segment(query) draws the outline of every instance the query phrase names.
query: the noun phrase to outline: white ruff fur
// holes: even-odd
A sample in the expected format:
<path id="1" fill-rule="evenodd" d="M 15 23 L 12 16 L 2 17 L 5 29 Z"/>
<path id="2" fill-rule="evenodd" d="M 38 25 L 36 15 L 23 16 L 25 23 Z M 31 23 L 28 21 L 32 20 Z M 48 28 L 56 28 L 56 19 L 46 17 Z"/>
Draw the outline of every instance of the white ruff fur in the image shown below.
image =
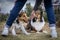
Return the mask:
<path id="1" fill-rule="evenodd" d="M 35 22 L 31 21 L 31 25 L 38 31 L 42 30 L 43 26 L 44 28 L 45 23 L 44 18 L 42 18 L 43 22 Z"/>

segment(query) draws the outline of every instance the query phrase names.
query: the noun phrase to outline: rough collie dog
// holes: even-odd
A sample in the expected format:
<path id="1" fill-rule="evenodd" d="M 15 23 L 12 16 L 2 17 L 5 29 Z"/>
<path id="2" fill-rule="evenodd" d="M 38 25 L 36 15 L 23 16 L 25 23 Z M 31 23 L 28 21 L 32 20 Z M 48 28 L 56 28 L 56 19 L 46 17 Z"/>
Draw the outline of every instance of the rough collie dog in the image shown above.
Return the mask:
<path id="1" fill-rule="evenodd" d="M 28 19 L 27 21 L 27 16 L 25 12 L 21 12 L 18 17 L 15 23 L 13 23 L 12 27 L 13 25 L 12 34 L 15 35 L 16 35 L 16 30 L 18 29 L 22 30 L 23 33 L 27 35 L 31 34 L 29 33 L 25 30 L 25 26 L 27 25 Z"/>
<path id="2" fill-rule="evenodd" d="M 38 34 L 39 32 L 40 31 L 41 31 L 45 24 L 44 18 L 42 17 L 41 19 L 40 10 L 38 10 L 35 12 L 35 16 L 31 21 L 31 25 L 37 32 Z"/>

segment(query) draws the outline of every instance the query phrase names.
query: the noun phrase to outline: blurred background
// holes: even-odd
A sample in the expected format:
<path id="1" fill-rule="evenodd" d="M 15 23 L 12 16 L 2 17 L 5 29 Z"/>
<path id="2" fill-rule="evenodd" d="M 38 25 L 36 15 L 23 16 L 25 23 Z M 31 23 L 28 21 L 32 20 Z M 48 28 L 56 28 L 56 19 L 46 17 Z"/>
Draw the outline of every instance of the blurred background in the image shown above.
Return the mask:
<path id="1" fill-rule="evenodd" d="M 56 28 L 57 26 L 58 38 L 57 39 L 53 39 L 48 36 L 51 34 L 46 34 L 42 33 L 39 34 L 33 33 L 31 35 L 27 36 L 20 33 L 20 32 L 19 30 L 20 36 L 19 33 L 17 37 L 10 36 L 10 35 L 7 37 L 2 37 L 1 34 L 2 31 L 5 23 L 10 13 L 10 12 L 14 5 L 16 0 L 0 0 L 0 40 L 60 40 L 60 0 L 52 0 L 54 10 L 56 18 L 56 26 L 57 24 Z M 37 0 L 27 0 L 27 1 L 24 6 L 21 10 L 21 12 L 26 12 L 28 17 L 29 17 L 33 8 L 35 4 L 35 1 Z M 45 19 L 46 23 L 44 27 L 44 30 L 48 31 L 48 33 L 50 32 L 48 24 L 48 22 L 45 9 L 44 7 L 44 3 L 42 2 L 40 6 L 39 7 L 39 8 L 43 14 L 43 15 Z M 30 26 L 29 24 L 28 26 Z"/>
<path id="2" fill-rule="evenodd" d="M 0 0 L 0 22 L 6 21 L 8 16 L 9 16 L 11 8 L 12 9 L 13 8 L 15 0 Z M 56 19 L 57 26 L 58 25 L 60 25 L 60 0 L 52 0 L 55 13 Z M 22 11 L 26 12 L 29 17 L 30 15 L 32 10 L 35 4 L 35 0 L 27 0 L 27 1 L 21 11 Z M 48 21 L 46 16 L 46 12 L 44 7 L 44 3 L 42 2 L 40 6 L 40 11 L 41 9 L 44 15 L 45 21 L 47 22 Z"/>

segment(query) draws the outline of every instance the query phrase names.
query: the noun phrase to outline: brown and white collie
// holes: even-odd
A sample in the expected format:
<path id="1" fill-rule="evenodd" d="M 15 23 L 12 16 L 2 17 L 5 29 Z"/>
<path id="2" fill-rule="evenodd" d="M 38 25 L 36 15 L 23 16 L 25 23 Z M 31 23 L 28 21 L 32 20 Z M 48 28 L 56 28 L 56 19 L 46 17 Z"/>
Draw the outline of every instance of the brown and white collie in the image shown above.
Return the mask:
<path id="1" fill-rule="evenodd" d="M 16 23 L 13 23 L 12 27 L 13 25 L 12 34 L 15 35 L 16 35 L 16 30 L 18 29 L 22 30 L 23 33 L 27 35 L 31 34 L 29 33 L 25 30 L 25 28 L 28 22 L 28 18 L 26 13 L 25 12 L 21 12 L 17 18 L 15 22 Z"/>
<path id="2" fill-rule="evenodd" d="M 37 32 L 38 34 L 40 31 L 44 31 L 42 30 L 45 24 L 44 18 L 40 16 L 42 15 L 41 14 L 40 10 L 38 10 L 35 12 L 35 16 L 34 17 L 31 21 L 31 25 Z"/>

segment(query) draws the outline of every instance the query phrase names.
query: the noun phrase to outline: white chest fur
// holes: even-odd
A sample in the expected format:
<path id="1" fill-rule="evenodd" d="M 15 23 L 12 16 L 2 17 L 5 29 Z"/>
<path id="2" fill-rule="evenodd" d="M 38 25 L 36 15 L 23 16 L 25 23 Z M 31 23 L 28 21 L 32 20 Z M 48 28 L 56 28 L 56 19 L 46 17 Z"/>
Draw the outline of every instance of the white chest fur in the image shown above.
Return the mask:
<path id="1" fill-rule="evenodd" d="M 43 22 L 37 22 L 39 21 L 35 22 L 31 21 L 31 25 L 38 31 L 42 30 L 43 26 L 44 28 L 45 23 L 44 18 L 42 18 Z"/>

